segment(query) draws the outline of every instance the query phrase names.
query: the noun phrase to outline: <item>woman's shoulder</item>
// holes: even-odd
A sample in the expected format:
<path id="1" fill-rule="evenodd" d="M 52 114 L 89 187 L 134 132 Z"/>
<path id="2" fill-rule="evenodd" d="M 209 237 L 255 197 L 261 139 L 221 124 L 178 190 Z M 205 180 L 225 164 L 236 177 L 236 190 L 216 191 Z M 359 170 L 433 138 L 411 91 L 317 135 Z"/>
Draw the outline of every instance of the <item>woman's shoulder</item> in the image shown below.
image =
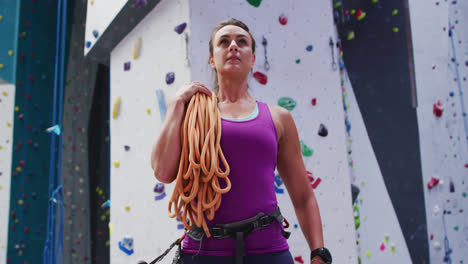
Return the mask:
<path id="1" fill-rule="evenodd" d="M 283 133 L 283 121 L 285 117 L 285 115 L 290 114 L 288 110 L 284 108 L 277 105 L 273 105 L 267 104 L 267 105 L 269 109 L 274 123 L 277 131 L 278 137 L 278 143 Z"/>

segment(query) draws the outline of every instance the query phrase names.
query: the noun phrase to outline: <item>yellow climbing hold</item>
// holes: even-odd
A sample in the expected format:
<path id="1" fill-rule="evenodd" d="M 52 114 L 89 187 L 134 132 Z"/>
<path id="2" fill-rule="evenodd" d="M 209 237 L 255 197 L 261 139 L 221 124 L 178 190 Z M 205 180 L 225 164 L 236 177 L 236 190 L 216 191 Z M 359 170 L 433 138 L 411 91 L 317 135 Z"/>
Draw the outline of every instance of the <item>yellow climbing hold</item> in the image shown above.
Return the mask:
<path id="1" fill-rule="evenodd" d="M 105 141 L 105 142 L 109 142 L 109 136 L 106 136 Z"/>
<path id="2" fill-rule="evenodd" d="M 125 208 L 126 211 L 130 211 L 130 205 L 126 205 Z"/>
<path id="3" fill-rule="evenodd" d="M 11 123 L 7 122 L 7 126 L 10 127 L 12 126 Z"/>
<path id="4" fill-rule="evenodd" d="M 1 93 L 3 94 L 3 96 L 7 97 L 8 95 L 8 93 L 6 92 Z"/>
<path id="5" fill-rule="evenodd" d="M 389 235 L 385 235 L 384 237 L 384 241 L 387 245 L 389 242 Z"/>
<path id="6" fill-rule="evenodd" d="M 151 109 L 147 109 L 147 113 L 150 114 L 151 114 Z"/>
<path id="7" fill-rule="evenodd" d="M 395 248 L 396 248 L 395 244 L 392 243 L 390 249 L 392 253 L 395 253 Z"/>
<path id="8" fill-rule="evenodd" d="M 94 1 L 91 1 L 91 5 L 94 5 Z"/>
<path id="9" fill-rule="evenodd" d="M 18 200 L 18 205 L 23 205 L 24 201 L 23 203 L 23 200 Z"/>
<path id="10" fill-rule="evenodd" d="M 4 65 L 2 64 L 0 64 L 0 69 L 3 69 L 4 67 Z"/>
<path id="11" fill-rule="evenodd" d="M 394 9 L 392 13 L 392 17 L 393 16 L 397 15 L 399 11 L 397 10 L 399 9 Z"/>
<path id="12" fill-rule="evenodd" d="M 19 107 L 17 105 L 15 108 L 15 111 L 19 111 Z"/>
<path id="13" fill-rule="evenodd" d="M 0 144 L 0 150 L 4 149 L 3 148 Z"/>
<path id="14" fill-rule="evenodd" d="M 399 32 L 399 28 L 398 27 L 394 27 L 393 30 L 394 33 L 398 33 Z"/>
<path id="15" fill-rule="evenodd" d="M 117 118 L 120 112 L 121 99 L 120 95 L 114 102 L 113 106 L 113 110 L 112 115 L 113 113 L 113 119 Z"/>
<path id="16" fill-rule="evenodd" d="M 2 15 L 0 15 L 0 22 L 3 18 Z"/>
<path id="17" fill-rule="evenodd" d="M 109 234 L 112 234 L 113 230 L 113 224 L 111 223 L 108 224 L 109 230 Z"/>
<path id="18" fill-rule="evenodd" d="M 366 255 L 369 259 L 371 255 L 371 252 L 368 250 L 366 251 Z"/>
<path id="19" fill-rule="evenodd" d="M 13 51 L 11 50 L 9 50 L 8 53 L 9 56 L 12 56 L 13 55 Z"/>
<path id="20" fill-rule="evenodd" d="M 114 163 L 114 167 L 117 168 L 121 167 L 120 166 L 120 162 L 119 161 L 115 161 Z"/>
<path id="21" fill-rule="evenodd" d="M 142 41 L 141 37 L 137 39 L 134 44 L 133 59 L 137 59 L 139 57 L 140 53 L 141 45 Z"/>
<path id="22" fill-rule="evenodd" d="M 3 187 L 0 185 L 0 189 L 1 191 Z"/>
<path id="23" fill-rule="evenodd" d="M 22 172 L 22 168 L 20 166 L 16 168 L 17 173 L 18 172 Z"/>

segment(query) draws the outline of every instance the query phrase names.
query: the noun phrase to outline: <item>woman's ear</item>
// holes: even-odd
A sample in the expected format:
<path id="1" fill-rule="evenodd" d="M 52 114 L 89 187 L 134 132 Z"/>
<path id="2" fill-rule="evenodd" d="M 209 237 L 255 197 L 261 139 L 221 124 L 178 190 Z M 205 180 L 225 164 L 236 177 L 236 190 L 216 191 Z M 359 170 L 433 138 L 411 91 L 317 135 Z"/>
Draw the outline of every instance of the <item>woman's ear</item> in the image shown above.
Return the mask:
<path id="1" fill-rule="evenodd" d="M 209 59 L 210 66 L 214 69 L 215 69 L 214 59 L 213 56 L 210 56 Z"/>

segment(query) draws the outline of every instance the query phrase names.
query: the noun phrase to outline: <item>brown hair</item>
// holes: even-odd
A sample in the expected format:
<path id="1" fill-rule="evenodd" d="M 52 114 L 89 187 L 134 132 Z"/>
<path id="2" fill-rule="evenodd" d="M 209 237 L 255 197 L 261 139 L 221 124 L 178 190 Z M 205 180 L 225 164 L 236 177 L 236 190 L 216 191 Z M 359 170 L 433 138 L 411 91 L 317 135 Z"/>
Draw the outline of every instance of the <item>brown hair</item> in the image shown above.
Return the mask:
<path id="1" fill-rule="evenodd" d="M 209 46 L 209 52 L 210 56 L 213 56 L 213 43 L 215 35 L 220 29 L 226 26 L 231 25 L 237 26 L 245 30 L 249 35 L 252 41 L 252 53 L 255 53 L 255 49 L 256 43 L 255 45 L 255 40 L 249 30 L 249 29 L 246 24 L 238 20 L 233 18 L 230 18 L 226 20 L 219 23 L 215 28 L 212 33 L 210 37 Z M 214 83 L 214 88 L 215 94 L 218 94 L 219 90 L 218 78 L 216 72 L 216 75 Z"/>

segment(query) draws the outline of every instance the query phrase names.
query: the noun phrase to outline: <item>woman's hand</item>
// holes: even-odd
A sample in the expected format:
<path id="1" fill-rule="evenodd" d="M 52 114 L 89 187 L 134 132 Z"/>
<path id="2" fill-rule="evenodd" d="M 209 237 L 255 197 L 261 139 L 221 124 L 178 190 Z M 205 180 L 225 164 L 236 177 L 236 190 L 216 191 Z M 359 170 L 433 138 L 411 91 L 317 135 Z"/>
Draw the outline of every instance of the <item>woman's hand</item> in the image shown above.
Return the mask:
<path id="1" fill-rule="evenodd" d="M 311 264 L 326 264 L 325 260 L 324 262 L 323 260 L 320 256 L 316 256 L 311 259 Z"/>
<path id="2" fill-rule="evenodd" d="M 175 99 L 181 101 L 185 104 L 189 103 L 192 96 L 198 92 L 200 92 L 204 93 L 208 96 L 212 97 L 212 93 L 206 86 L 199 82 L 189 82 L 191 83 L 186 83 L 176 92 Z"/>

